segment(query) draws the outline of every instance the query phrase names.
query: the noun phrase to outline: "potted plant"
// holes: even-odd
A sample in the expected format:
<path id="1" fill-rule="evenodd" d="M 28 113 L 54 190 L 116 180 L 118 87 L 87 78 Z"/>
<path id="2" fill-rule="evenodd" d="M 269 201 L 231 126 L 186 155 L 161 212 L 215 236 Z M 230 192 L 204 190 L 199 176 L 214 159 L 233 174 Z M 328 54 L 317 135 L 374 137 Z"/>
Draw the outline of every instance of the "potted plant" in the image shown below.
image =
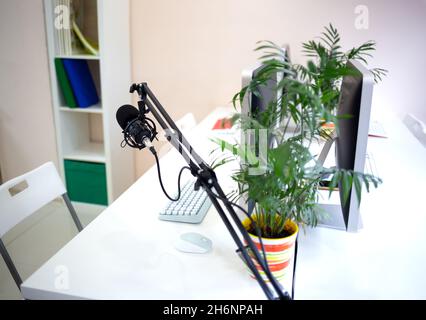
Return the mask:
<path id="1" fill-rule="evenodd" d="M 355 59 L 367 63 L 366 59 L 375 49 L 375 42 L 369 41 L 344 53 L 340 46 L 340 37 L 336 29 L 330 24 L 322 34 L 318 41 L 303 42 L 303 50 L 310 59 L 305 65 L 289 63 L 281 47 L 269 41 L 262 41 L 255 50 L 264 52 L 261 57 L 262 69 L 250 83 L 234 96 L 233 101 L 234 107 L 241 103 L 247 94 L 258 94 L 259 87 L 263 85 L 276 73 L 284 73 L 288 75 L 276 83 L 276 92 L 284 92 L 270 103 L 264 112 L 246 117 L 237 113 L 232 120 L 239 122 L 242 130 L 250 129 L 255 131 L 266 130 L 269 137 L 276 139 L 273 147 L 268 146 L 266 154 L 255 155 L 254 151 L 241 144 L 231 144 L 219 139 L 214 140 L 221 146 L 222 151 L 226 149 L 233 152 L 231 156 L 218 157 L 213 165 L 217 166 L 237 159 L 241 165 L 232 175 L 239 188 L 231 194 L 233 202 L 243 199 L 254 202 L 254 211 L 243 223 L 260 250 L 266 255 L 270 271 L 279 279 L 283 278 L 293 254 L 295 241 L 300 226 L 316 227 L 320 213 L 316 205 L 319 195 L 319 185 L 325 176 L 331 175 L 330 192 L 336 187 L 342 188 L 345 202 L 353 185 L 359 200 L 363 184 L 368 191 L 371 184 L 375 187 L 382 181 L 372 175 L 341 169 L 323 167 L 311 154 L 309 148 L 312 142 L 328 136 L 323 124 L 338 126 L 337 111 L 341 79 L 351 71 L 345 66 L 349 59 Z M 376 68 L 371 70 L 377 82 L 385 74 L 386 70 Z M 254 162 L 263 167 L 260 174 L 251 175 L 251 169 Z M 290 121 L 294 122 L 291 131 L 289 125 Z M 277 128 L 276 123 L 282 124 Z"/>

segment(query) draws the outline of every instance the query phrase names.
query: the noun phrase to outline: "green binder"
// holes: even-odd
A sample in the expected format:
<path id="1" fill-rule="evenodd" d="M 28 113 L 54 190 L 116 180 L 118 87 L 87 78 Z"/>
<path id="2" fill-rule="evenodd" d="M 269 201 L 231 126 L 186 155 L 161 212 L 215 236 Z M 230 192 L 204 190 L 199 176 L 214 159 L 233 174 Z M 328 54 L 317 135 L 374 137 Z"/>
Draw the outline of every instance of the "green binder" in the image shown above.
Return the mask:
<path id="1" fill-rule="evenodd" d="M 55 66 L 58 82 L 65 100 L 66 105 L 71 108 L 76 108 L 77 106 L 75 98 L 66 73 L 61 59 L 59 58 L 55 58 Z"/>

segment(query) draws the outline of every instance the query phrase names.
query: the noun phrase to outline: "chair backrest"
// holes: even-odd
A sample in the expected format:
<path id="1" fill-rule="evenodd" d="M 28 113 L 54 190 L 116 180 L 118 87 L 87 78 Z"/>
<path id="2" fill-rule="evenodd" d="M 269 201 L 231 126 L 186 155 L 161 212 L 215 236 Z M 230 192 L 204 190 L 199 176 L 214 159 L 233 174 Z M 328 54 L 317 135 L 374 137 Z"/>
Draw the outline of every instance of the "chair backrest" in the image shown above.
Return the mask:
<path id="1" fill-rule="evenodd" d="M 421 142 L 424 147 L 426 147 L 426 125 L 420 120 L 413 115 L 409 113 L 407 114 L 406 114 L 403 120 L 404 123 L 413 135 Z"/>
<path id="2" fill-rule="evenodd" d="M 56 198 L 65 194 L 66 190 L 56 169 L 52 162 L 48 162 L 27 173 L 6 182 L 0 186 L 0 238 L 7 232 L 27 217 Z M 14 191 L 14 189 L 23 184 L 25 189 Z"/>

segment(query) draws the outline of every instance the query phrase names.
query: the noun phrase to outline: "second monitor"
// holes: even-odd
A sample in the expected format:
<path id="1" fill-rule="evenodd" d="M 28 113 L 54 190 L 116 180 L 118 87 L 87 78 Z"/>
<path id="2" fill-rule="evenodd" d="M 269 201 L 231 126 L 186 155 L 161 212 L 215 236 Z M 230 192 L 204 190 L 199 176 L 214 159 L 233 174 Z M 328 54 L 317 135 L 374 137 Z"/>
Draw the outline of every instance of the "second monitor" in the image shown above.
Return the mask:
<path id="1" fill-rule="evenodd" d="M 335 145 L 335 163 L 337 167 L 363 173 L 365 164 L 372 98 L 374 79 L 370 71 L 357 61 L 350 60 L 347 65 L 353 72 L 343 78 L 338 108 L 338 115 L 350 115 L 339 120 L 337 137 Z M 343 193 L 340 188 L 338 192 L 333 192 L 330 199 L 326 190 L 320 192 L 319 207 L 329 213 L 321 218 L 318 225 L 355 232 L 361 227 L 361 220 L 357 196 L 355 192 L 351 192 L 347 203 L 343 205 Z M 277 98 L 278 94 L 275 88 L 275 84 L 280 75 L 275 75 L 258 90 L 259 95 L 249 94 L 243 98 L 241 113 L 246 116 L 255 116 L 264 111 L 271 100 Z M 244 70 L 242 74 L 242 87 L 247 86 L 250 82 L 263 67 L 260 66 L 254 69 Z M 254 136 L 245 137 L 247 144 L 255 145 Z M 248 205 L 249 213 L 253 207 L 253 204 L 249 200 Z M 268 136 L 268 143 L 271 147 L 272 140 Z"/>

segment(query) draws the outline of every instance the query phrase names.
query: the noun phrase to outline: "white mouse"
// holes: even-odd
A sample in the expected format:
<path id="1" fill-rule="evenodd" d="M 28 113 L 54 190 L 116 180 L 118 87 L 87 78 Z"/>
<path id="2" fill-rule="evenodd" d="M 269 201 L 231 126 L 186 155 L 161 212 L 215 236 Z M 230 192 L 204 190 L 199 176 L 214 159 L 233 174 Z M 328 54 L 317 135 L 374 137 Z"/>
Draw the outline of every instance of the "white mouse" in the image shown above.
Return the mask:
<path id="1" fill-rule="evenodd" d="M 183 233 L 175 244 L 175 248 L 181 252 L 192 253 L 206 253 L 212 250 L 212 241 L 201 234 L 197 233 L 190 232 L 190 233 Z"/>

